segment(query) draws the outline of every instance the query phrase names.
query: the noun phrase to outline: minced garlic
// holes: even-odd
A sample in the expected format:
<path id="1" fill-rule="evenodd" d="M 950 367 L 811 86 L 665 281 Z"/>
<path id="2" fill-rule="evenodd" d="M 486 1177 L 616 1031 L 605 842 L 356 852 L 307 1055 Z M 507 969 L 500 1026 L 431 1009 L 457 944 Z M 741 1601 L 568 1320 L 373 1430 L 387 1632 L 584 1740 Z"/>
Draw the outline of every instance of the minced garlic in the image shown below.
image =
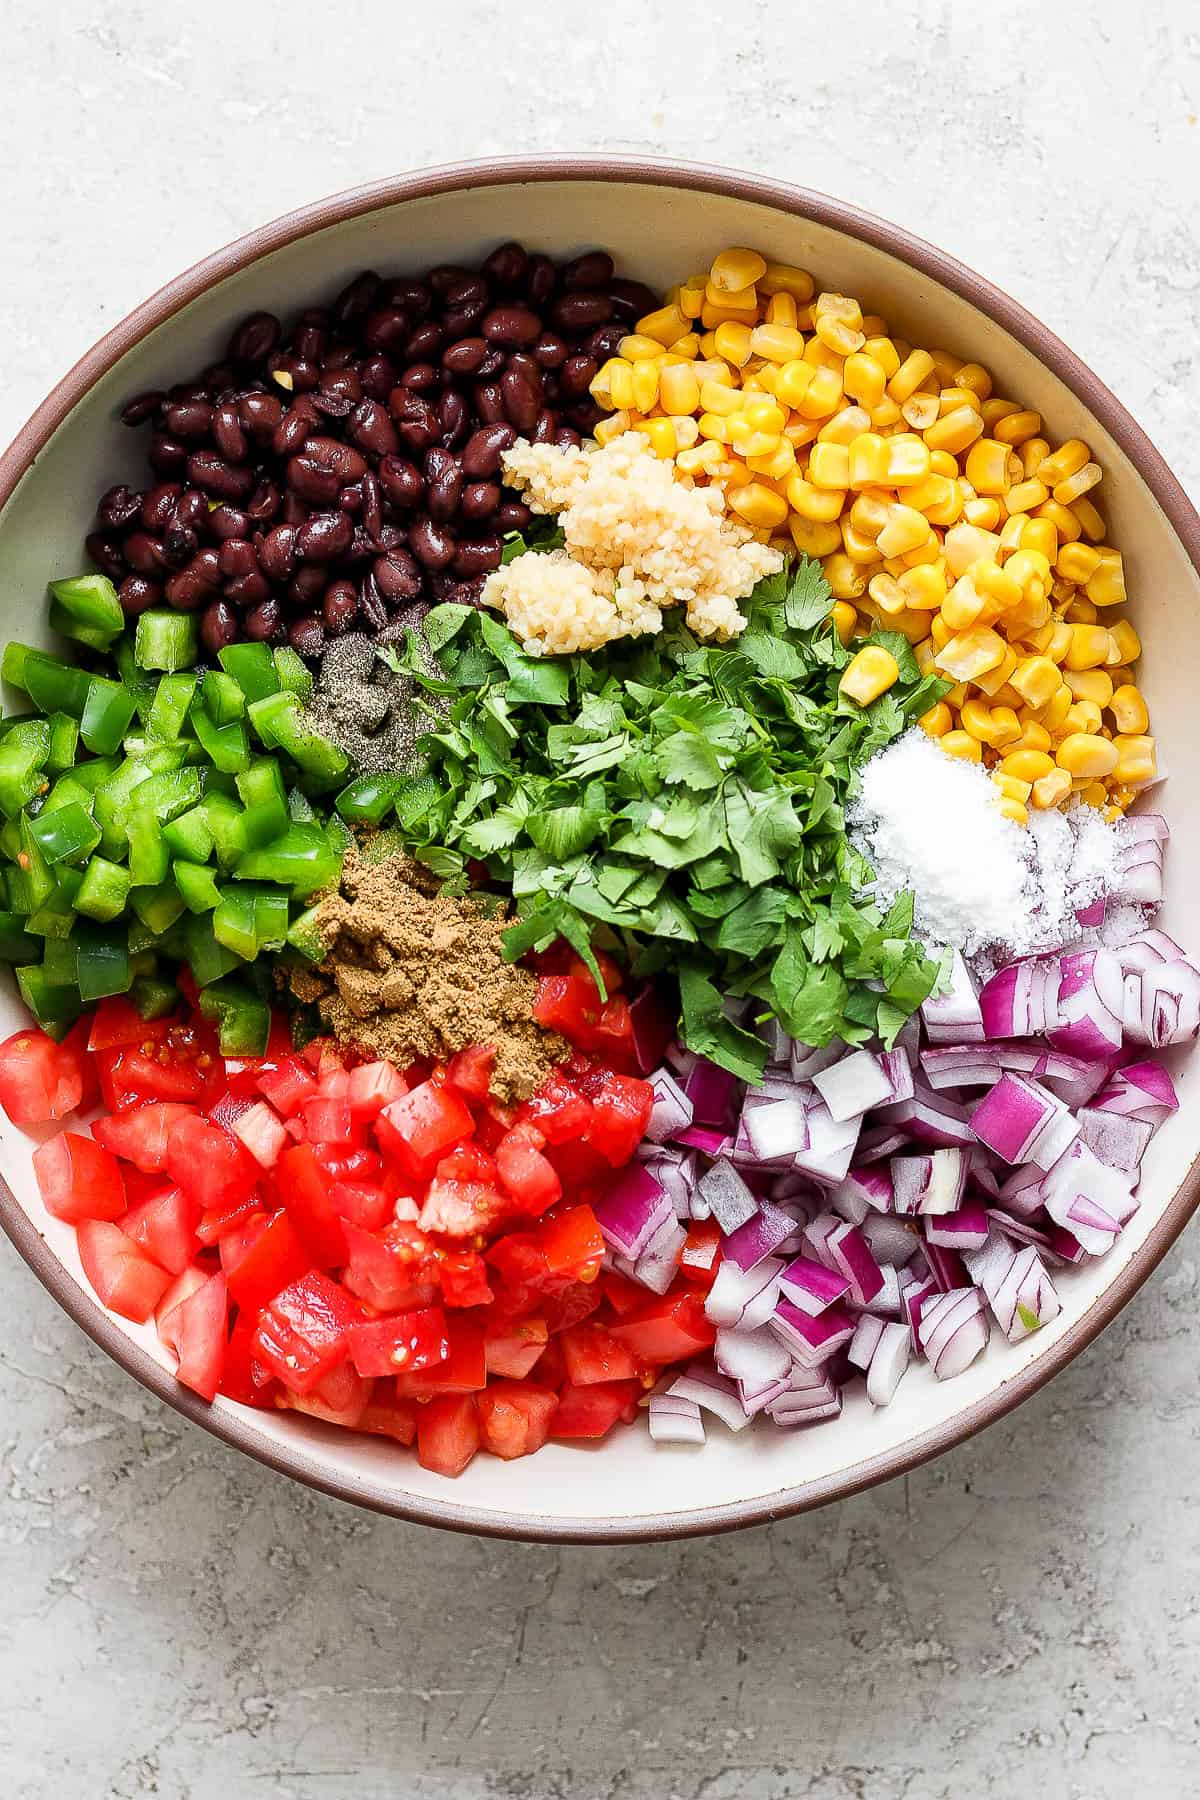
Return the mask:
<path id="1" fill-rule="evenodd" d="M 671 464 L 656 457 L 643 434 L 630 432 L 601 448 L 565 449 L 519 441 L 502 457 L 505 480 L 520 490 L 535 514 L 558 514 L 566 549 L 520 556 L 490 575 L 482 593 L 484 602 L 500 610 L 529 653 L 561 654 L 594 649 L 617 639 L 657 633 L 667 609 L 684 605 L 688 625 L 699 637 L 726 640 L 739 634 L 747 622 L 737 606 L 761 578 L 782 568 L 783 557 L 726 514 L 719 488 L 695 488 L 676 475 Z"/>

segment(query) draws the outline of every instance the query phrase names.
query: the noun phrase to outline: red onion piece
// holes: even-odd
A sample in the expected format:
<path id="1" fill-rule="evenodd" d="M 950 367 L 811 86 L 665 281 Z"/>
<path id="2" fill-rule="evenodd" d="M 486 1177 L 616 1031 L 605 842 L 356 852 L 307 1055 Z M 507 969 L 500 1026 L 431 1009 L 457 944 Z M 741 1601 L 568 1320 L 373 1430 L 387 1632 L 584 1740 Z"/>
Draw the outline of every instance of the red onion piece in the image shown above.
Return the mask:
<path id="1" fill-rule="evenodd" d="M 983 1298 L 974 1288 L 958 1288 L 936 1296 L 923 1310 L 918 1328 L 919 1342 L 932 1367 L 935 1377 L 942 1381 L 963 1373 L 985 1348 L 989 1333 Z"/>
<path id="2" fill-rule="evenodd" d="M 963 1044 L 984 1040 L 985 1032 L 984 1019 L 975 984 L 959 952 L 954 950 L 946 990 L 925 1002 L 919 1011 L 930 1044 L 954 1043 Z"/>
<path id="3" fill-rule="evenodd" d="M 769 1324 L 770 1331 L 774 1333 L 788 1353 L 808 1368 L 825 1362 L 839 1349 L 849 1342 L 855 1329 L 855 1321 L 843 1306 L 834 1305 L 814 1318 L 784 1298 L 780 1298 Z"/>
<path id="4" fill-rule="evenodd" d="M 779 1277 L 779 1292 L 800 1310 L 814 1318 L 847 1295 L 850 1285 L 848 1277 L 811 1258 L 798 1256 L 785 1267 Z"/>
<path id="5" fill-rule="evenodd" d="M 677 1378 L 667 1390 L 668 1394 L 681 1399 L 687 1399 L 716 1416 L 732 1431 L 741 1431 L 749 1424 L 749 1418 L 742 1405 L 735 1383 L 712 1368 L 698 1363 L 690 1366 L 684 1375 Z"/>
<path id="6" fill-rule="evenodd" d="M 605 1197 L 594 1206 L 594 1213 L 605 1241 L 624 1256 L 636 1260 L 659 1228 L 674 1216 L 670 1195 L 646 1165 L 634 1162 L 624 1168 Z"/>
<path id="7" fill-rule="evenodd" d="M 649 1434 L 655 1443 L 681 1443 L 703 1445 L 705 1441 L 705 1430 L 699 1407 L 695 1402 L 667 1392 L 654 1394 L 650 1398 L 648 1410 Z"/>
<path id="8" fill-rule="evenodd" d="M 859 1049 L 851 1052 L 825 1070 L 819 1071 L 813 1076 L 813 1083 L 825 1104 L 831 1118 L 839 1123 L 858 1118 L 872 1108 L 894 1099 L 892 1080 L 877 1057 L 868 1051 Z"/>
<path id="9" fill-rule="evenodd" d="M 850 1362 L 865 1373 L 869 1367 L 872 1356 L 886 1328 L 886 1321 L 869 1313 L 864 1313 L 859 1319 L 847 1349 L 847 1355 Z"/>
<path id="10" fill-rule="evenodd" d="M 990 1227 L 986 1211 L 980 1203 L 972 1201 L 957 1210 L 931 1217 L 924 1229 L 927 1243 L 961 1251 L 979 1248 L 987 1239 Z"/>
<path id="11" fill-rule="evenodd" d="M 731 1118 L 737 1087 L 737 1079 L 731 1072 L 701 1056 L 684 1080 L 684 1091 L 692 1104 L 696 1125 L 718 1127 L 724 1132 Z"/>
<path id="12" fill-rule="evenodd" d="M 708 1318 L 718 1326 L 751 1328 L 764 1324 L 773 1312 L 779 1289 L 778 1279 L 783 1265 L 779 1259 L 768 1259 L 749 1272 L 741 1270 L 736 1263 L 723 1259 L 718 1266 L 716 1277 L 705 1299 L 705 1311 Z"/>
<path id="13" fill-rule="evenodd" d="M 653 1109 L 644 1136 L 652 1143 L 662 1144 L 693 1123 L 693 1105 L 683 1089 L 667 1068 L 657 1068 L 649 1079 L 655 1096 Z"/>
<path id="14" fill-rule="evenodd" d="M 769 1202 L 763 1201 L 753 1217 L 725 1236 L 721 1248 L 723 1257 L 733 1262 L 745 1272 L 752 1270 L 775 1252 L 795 1232 L 796 1224 L 791 1216 Z"/>
<path id="15" fill-rule="evenodd" d="M 868 1399 L 874 1407 L 881 1408 L 890 1403 L 910 1362 L 912 1345 L 906 1325 L 889 1323 L 884 1328 L 873 1353 L 867 1373 L 866 1390 Z"/>

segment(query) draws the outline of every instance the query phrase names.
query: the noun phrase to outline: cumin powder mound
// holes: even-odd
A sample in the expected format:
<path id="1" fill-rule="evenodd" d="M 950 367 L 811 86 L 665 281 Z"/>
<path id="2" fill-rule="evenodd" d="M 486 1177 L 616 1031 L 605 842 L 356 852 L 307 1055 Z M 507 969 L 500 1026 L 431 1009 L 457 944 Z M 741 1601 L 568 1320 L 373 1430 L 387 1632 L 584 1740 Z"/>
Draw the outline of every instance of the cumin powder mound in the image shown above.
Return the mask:
<path id="1" fill-rule="evenodd" d="M 508 921 L 503 916 L 489 917 L 471 900 L 440 895 L 430 872 L 400 853 L 371 864 L 352 849 L 346 857 L 340 884 L 320 902 L 315 923 L 328 952 L 320 966 L 291 971 L 291 988 L 301 1001 L 316 1004 L 321 1018 L 337 1038 L 404 1066 L 421 1059 L 441 1060 L 473 1044 L 491 1045 L 497 1053 L 491 1091 L 503 1102 L 525 1099 L 570 1052 L 563 1039 L 538 1027 L 532 1016 L 537 978 L 528 970 L 504 961 L 501 940 Z"/>

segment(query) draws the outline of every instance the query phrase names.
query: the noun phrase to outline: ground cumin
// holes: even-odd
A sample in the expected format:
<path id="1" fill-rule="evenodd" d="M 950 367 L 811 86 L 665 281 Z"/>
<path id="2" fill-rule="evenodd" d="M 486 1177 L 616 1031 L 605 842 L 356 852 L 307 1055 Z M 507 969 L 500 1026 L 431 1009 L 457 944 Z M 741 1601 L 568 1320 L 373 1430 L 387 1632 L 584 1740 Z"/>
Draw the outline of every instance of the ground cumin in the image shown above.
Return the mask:
<path id="1" fill-rule="evenodd" d="M 471 1044 L 489 1044 L 497 1050 L 492 1092 L 503 1101 L 524 1099 L 570 1051 L 562 1038 L 541 1029 L 531 1017 L 537 982 L 529 970 L 504 962 L 501 941 L 507 920 L 486 916 L 475 902 L 438 895 L 436 877 L 400 853 L 371 864 L 352 849 L 346 859 L 339 889 L 322 899 L 315 922 L 328 951 L 320 966 L 292 971 L 291 985 L 298 998 L 317 1007 L 323 1021 L 342 1042 L 355 1043 L 402 1066 L 420 1059 L 443 1059 Z"/>

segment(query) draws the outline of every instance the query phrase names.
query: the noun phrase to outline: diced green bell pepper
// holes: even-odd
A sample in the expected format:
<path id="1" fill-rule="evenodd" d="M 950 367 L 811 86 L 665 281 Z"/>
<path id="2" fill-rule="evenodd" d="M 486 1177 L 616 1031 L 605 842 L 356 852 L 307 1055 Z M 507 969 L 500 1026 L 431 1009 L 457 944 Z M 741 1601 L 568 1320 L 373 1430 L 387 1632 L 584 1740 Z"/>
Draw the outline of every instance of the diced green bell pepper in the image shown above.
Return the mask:
<path id="1" fill-rule="evenodd" d="M 287 802 L 289 816 L 292 821 L 300 823 L 313 822 L 316 817 L 315 810 L 306 795 L 298 788 L 293 788 L 288 791 Z"/>
<path id="2" fill-rule="evenodd" d="M 314 685 L 312 673 L 299 654 L 287 645 L 273 650 L 273 661 L 281 688 L 296 694 L 304 701 L 311 697 Z"/>
<path id="3" fill-rule="evenodd" d="M 11 819 L 50 786 L 43 767 L 47 745 L 11 737 L 0 741 L 0 812 Z"/>
<path id="4" fill-rule="evenodd" d="M 40 940 L 25 930 L 25 921 L 21 915 L 8 911 L 0 911 L 0 961 L 11 964 L 30 963 L 36 960 L 42 948 Z"/>
<path id="5" fill-rule="evenodd" d="M 71 774 L 62 774 L 54 782 L 44 799 L 38 816 L 43 818 L 48 814 L 72 805 L 78 805 L 91 814 L 94 802 L 93 794 Z M 0 852 L 5 851 L 3 836 L 0 832 Z"/>
<path id="6" fill-rule="evenodd" d="M 210 716 L 200 699 L 193 703 L 189 716 L 191 726 L 205 752 L 219 771 L 235 774 L 245 769 L 250 761 L 250 746 L 245 723 L 236 719 L 224 725 L 218 725 Z"/>
<path id="7" fill-rule="evenodd" d="M 159 682 L 146 719 L 146 727 L 148 736 L 172 743 L 180 737 L 197 688 L 197 677 L 193 674 L 174 673 L 165 675 Z"/>
<path id="8" fill-rule="evenodd" d="M 194 615 L 154 607 L 137 618 L 133 652 L 135 661 L 143 669 L 164 671 L 170 673 L 189 668 L 196 660 L 198 649 L 197 625 Z"/>
<path id="9" fill-rule="evenodd" d="M 257 849 L 278 837 L 287 829 L 289 822 L 286 792 L 281 771 L 277 762 L 271 758 L 256 758 L 236 777 L 238 793 L 245 807 L 243 826 L 246 849 Z"/>
<path id="10" fill-rule="evenodd" d="M 76 923 L 75 899 L 83 879 L 82 870 L 65 865 L 59 865 L 55 871 L 56 882 L 51 891 L 27 917 L 26 926 L 28 931 L 45 939 L 64 939 L 70 936 Z"/>
<path id="11" fill-rule="evenodd" d="M 166 931 L 184 913 L 184 903 L 173 881 L 164 880 L 157 885 L 142 887 L 135 886 L 130 892 L 130 906 L 146 930 L 157 936 Z"/>
<path id="12" fill-rule="evenodd" d="M 271 1016 L 269 1004 L 257 996 L 241 981 L 225 979 L 206 987 L 199 998 L 202 1014 L 218 1022 L 218 1048 L 224 1056 L 261 1056 L 267 1048 Z"/>
<path id="13" fill-rule="evenodd" d="M 100 843 L 101 833 L 89 810 L 75 801 L 52 809 L 46 809 L 30 822 L 29 829 L 49 865 L 61 863 L 81 864 Z"/>
<path id="14" fill-rule="evenodd" d="M 202 796 L 203 788 L 203 775 L 199 769 L 181 767 L 152 775 L 137 786 L 133 798 L 136 807 L 149 813 L 162 825 L 196 808 Z"/>
<path id="15" fill-rule="evenodd" d="M 358 777 L 339 793 L 335 801 L 337 811 L 346 821 L 379 825 L 393 808 L 401 786 L 401 777 L 385 774 L 370 774 Z"/>
<path id="16" fill-rule="evenodd" d="M 246 697 L 239 683 L 230 675 L 222 670 L 210 670 L 204 675 L 201 698 L 204 708 L 215 725 L 222 727 L 244 717 L 246 709 Z"/>
<path id="17" fill-rule="evenodd" d="M 128 869 L 102 856 L 93 854 L 84 871 L 83 880 L 75 899 L 76 910 L 103 924 L 116 919 L 125 908 L 132 883 Z"/>
<path id="18" fill-rule="evenodd" d="M 325 786 L 344 778 L 349 769 L 349 759 L 338 745 L 318 733 L 306 724 L 298 695 L 284 689 L 279 693 L 252 703 L 248 709 L 251 725 L 265 746 L 283 750 L 305 774 Z"/>
<path id="19" fill-rule="evenodd" d="M 81 720 L 93 677 L 85 671 L 65 663 L 43 651 L 12 641 L 6 646 L 0 665 L 0 675 L 6 681 L 25 690 L 43 713 L 63 711 Z"/>
<path id="20" fill-rule="evenodd" d="M 291 923 L 287 935 L 287 944 L 308 961 L 319 964 L 324 958 L 327 948 L 323 935 L 318 928 L 317 919 L 320 905 L 314 905 L 303 912 Z"/>
<path id="21" fill-rule="evenodd" d="M 221 892 L 213 872 L 208 866 L 188 861 L 176 861 L 172 867 L 172 877 L 183 905 L 192 913 L 211 911 L 217 907 L 221 899 Z"/>
<path id="22" fill-rule="evenodd" d="M 64 773 L 72 769 L 78 752 L 79 730 L 78 722 L 65 712 L 53 712 L 48 718 L 50 737 L 45 766 L 51 773 Z"/>
<path id="23" fill-rule="evenodd" d="M 112 860 L 123 856 L 127 842 L 126 822 L 131 806 L 131 798 L 137 787 L 147 781 L 150 773 L 143 761 L 128 757 L 95 791 L 94 816 L 102 832 L 101 851 Z M 80 769 L 86 769 L 88 764 L 81 764 Z"/>
<path id="24" fill-rule="evenodd" d="M 185 938 L 187 950 L 186 960 L 198 987 L 203 988 L 241 965 L 242 959 L 224 945 L 217 943 L 209 917 L 200 914 L 188 920 L 185 927 Z"/>
<path id="25" fill-rule="evenodd" d="M 77 969 L 80 995 L 86 1002 L 129 991 L 132 979 L 129 951 L 125 934 L 121 929 L 109 930 L 80 921 L 74 934 L 77 947 Z"/>
<path id="26" fill-rule="evenodd" d="M 111 653 L 116 664 L 119 678 L 133 696 L 138 717 L 143 722 L 148 719 L 155 698 L 160 677 L 156 674 L 143 669 L 134 656 L 134 639 L 128 633 L 121 636 L 114 645 Z"/>
<path id="27" fill-rule="evenodd" d="M 281 683 L 271 651 L 266 644 L 246 642 L 228 646 L 217 654 L 222 668 L 239 686 L 249 703 L 280 691 Z"/>
<path id="28" fill-rule="evenodd" d="M 89 997 L 71 987 L 49 981 L 43 966 L 36 964 L 17 968 L 15 972 L 19 991 L 24 1002 L 41 1028 L 54 1037 L 61 1037 L 80 1014 L 83 1000 Z"/>
<path id="29" fill-rule="evenodd" d="M 206 791 L 200 807 L 213 840 L 218 864 L 223 871 L 231 871 L 246 851 L 242 807 L 227 795 L 220 792 Z"/>
<path id="30" fill-rule="evenodd" d="M 206 863 L 214 851 L 214 840 L 203 807 L 197 805 L 166 822 L 163 827 L 163 834 L 173 858 L 199 864 Z"/>
<path id="31" fill-rule="evenodd" d="M 12 869 L 10 883 L 10 906 L 12 910 L 30 917 L 47 904 L 56 891 L 57 883 L 32 832 L 32 821 L 23 813 L 19 821 L 19 847 L 18 858 Z"/>
<path id="32" fill-rule="evenodd" d="M 64 623 L 58 624 L 51 618 L 52 627 L 97 648 L 106 649 L 124 628 L 125 618 L 114 584 L 107 576 L 97 573 L 50 582 L 49 592 Z"/>
<path id="33" fill-rule="evenodd" d="M 124 685 L 98 675 L 92 677 L 80 722 L 80 735 L 87 748 L 98 754 L 110 754 L 117 750 L 134 717 L 136 708 L 134 697 Z"/>
<path id="34" fill-rule="evenodd" d="M 134 980 L 130 989 L 130 998 L 144 1020 L 153 1020 L 168 1016 L 177 1008 L 180 999 L 179 988 L 173 983 L 155 976 L 142 976 Z"/>
<path id="35" fill-rule="evenodd" d="M 43 940 L 42 965 L 47 981 L 54 985 L 78 986 L 78 949 L 75 941 L 72 937 L 63 939 L 48 938 Z"/>
<path id="36" fill-rule="evenodd" d="M 93 794 L 116 774 L 123 760 L 116 757 L 98 757 L 78 762 L 71 769 L 71 778 L 81 786 Z"/>
<path id="37" fill-rule="evenodd" d="M 141 804 L 140 795 L 138 802 L 133 808 L 127 820 L 128 854 L 128 869 L 131 880 L 136 887 L 156 887 L 167 879 L 170 867 L 170 851 L 155 813 Z M 145 783 L 142 791 L 152 784 Z"/>
<path id="38" fill-rule="evenodd" d="M 264 848 L 247 852 L 239 859 L 235 872 L 237 879 L 273 882 L 290 889 L 295 897 L 302 898 L 331 885 L 340 876 L 342 857 L 331 846 L 322 828 L 316 824 L 292 823 L 279 838 Z"/>

